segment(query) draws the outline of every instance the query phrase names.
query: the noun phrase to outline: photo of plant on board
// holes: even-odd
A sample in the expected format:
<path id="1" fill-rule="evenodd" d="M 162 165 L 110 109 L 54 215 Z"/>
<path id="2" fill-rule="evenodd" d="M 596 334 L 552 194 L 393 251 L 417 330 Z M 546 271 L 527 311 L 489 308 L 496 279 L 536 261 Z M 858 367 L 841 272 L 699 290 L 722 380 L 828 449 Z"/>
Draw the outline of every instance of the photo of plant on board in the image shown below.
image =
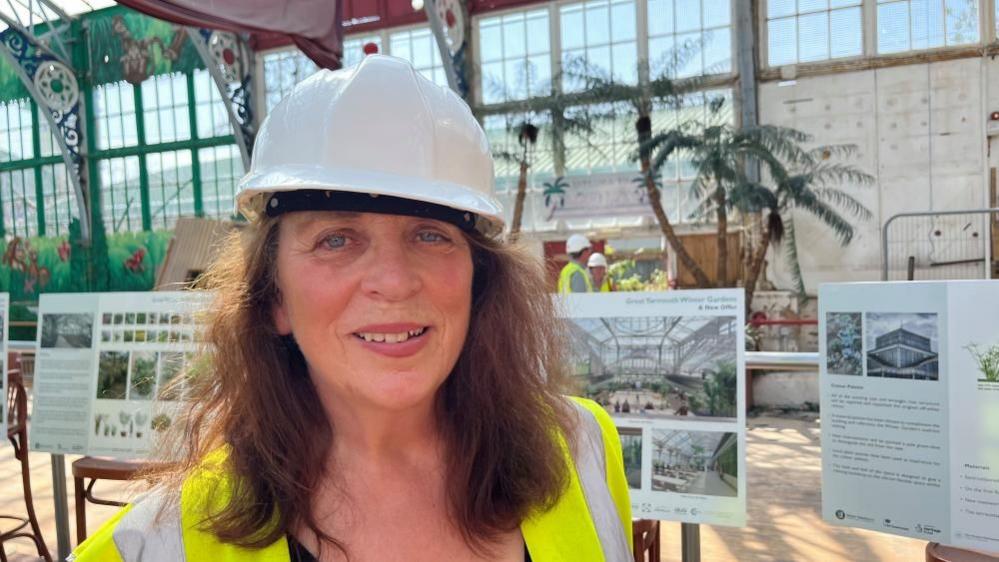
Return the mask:
<path id="1" fill-rule="evenodd" d="M 985 377 L 978 380 L 981 382 L 999 382 L 999 344 L 988 346 L 983 350 L 976 344 L 972 343 L 964 347 L 966 348 L 978 364 L 978 368 Z"/>

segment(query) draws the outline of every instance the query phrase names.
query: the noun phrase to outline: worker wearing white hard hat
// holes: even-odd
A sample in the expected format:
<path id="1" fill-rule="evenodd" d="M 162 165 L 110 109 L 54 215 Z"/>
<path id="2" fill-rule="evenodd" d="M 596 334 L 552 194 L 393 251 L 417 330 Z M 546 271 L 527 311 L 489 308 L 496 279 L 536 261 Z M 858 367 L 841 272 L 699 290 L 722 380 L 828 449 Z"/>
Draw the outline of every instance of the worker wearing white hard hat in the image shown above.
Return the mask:
<path id="1" fill-rule="evenodd" d="M 596 252 L 589 256 L 587 263 L 587 268 L 593 280 L 594 287 L 598 287 L 597 292 L 610 292 L 612 288 L 610 277 L 607 272 L 608 264 L 605 257 L 602 253 Z"/>
<path id="2" fill-rule="evenodd" d="M 632 559 L 630 503 L 617 433 L 607 413 L 595 402 L 564 398 L 553 381 L 568 380 L 560 351 L 543 343 L 560 339 L 562 326 L 545 288 L 543 267 L 524 250 L 501 242 L 502 211 L 494 196 L 493 163 L 484 132 L 465 103 L 451 91 L 437 86 L 400 58 L 369 56 L 355 68 L 319 72 L 301 83 L 271 111 L 257 136 L 249 172 L 240 183 L 239 204 L 250 223 L 219 252 L 220 261 L 206 276 L 217 297 L 206 331 L 208 353 L 197 362 L 200 375 L 184 377 L 186 420 L 172 424 L 165 442 L 185 445 L 163 452 L 179 459 L 160 470 L 159 485 L 79 546 L 74 562 L 178 560 L 304 561 L 354 559 L 626 562 Z M 598 443 L 598 447 L 566 447 L 564 443 Z"/>
<path id="3" fill-rule="evenodd" d="M 580 234 L 573 234 L 566 240 L 566 250 L 569 260 L 560 273 L 557 286 L 558 293 L 594 292 L 593 282 L 586 268 L 586 264 L 591 252 L 591 244 L 587 237 Z"/>

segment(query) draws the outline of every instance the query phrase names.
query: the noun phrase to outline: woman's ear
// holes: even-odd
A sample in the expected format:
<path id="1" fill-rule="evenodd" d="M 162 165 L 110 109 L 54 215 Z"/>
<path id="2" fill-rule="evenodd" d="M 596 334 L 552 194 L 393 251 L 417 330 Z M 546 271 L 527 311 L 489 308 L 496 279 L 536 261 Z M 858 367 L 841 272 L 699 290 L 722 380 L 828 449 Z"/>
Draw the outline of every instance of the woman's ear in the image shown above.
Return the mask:
<path id="1" fill-rule="evenodd" d="M 287 313 L 287 311 L 279 292 L 275 301 L 272 305 L 272 315 L 274 323 L 274 326 L 278 334 L 283 336 L 290 335 L 292 331 L 291 323 Z"/>

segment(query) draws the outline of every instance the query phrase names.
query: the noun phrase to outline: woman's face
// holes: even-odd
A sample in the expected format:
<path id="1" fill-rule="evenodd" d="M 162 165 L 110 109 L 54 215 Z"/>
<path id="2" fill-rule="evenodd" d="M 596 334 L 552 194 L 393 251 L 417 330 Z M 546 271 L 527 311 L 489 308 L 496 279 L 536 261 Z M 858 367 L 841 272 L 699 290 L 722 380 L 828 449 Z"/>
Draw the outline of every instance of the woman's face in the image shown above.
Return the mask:
<path id="1" fill-rule="evenodd" d="M 324 400 L 353 406 L 400 410 L 430 403 L 457 360 L 465 340 L 469 324 L 473 270 L 470 244 L 457 227 L 440 221 L 396 215 L 321 211 L 289 213 L 280 218 L 277 269 L 280 298 L 273 311 L 277 330 L 282 334 L 292 334 L 304 355 L 312 377 Z"/>

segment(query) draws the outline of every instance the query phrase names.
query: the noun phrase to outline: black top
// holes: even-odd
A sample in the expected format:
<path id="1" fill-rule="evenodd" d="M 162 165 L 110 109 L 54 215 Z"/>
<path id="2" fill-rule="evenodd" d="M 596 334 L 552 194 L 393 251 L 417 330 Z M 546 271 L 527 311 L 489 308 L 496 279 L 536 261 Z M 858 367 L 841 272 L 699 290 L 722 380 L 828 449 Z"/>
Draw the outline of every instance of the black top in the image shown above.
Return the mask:
<path id="1" fill-rule="evenodd" d="M 318 562 L 317 558 L 294 538 L 290 533 L 287 537 L 289 546 L 290 562 Z M 529 552 L 525 543 L 525 562 L 532 562 Z"/>

